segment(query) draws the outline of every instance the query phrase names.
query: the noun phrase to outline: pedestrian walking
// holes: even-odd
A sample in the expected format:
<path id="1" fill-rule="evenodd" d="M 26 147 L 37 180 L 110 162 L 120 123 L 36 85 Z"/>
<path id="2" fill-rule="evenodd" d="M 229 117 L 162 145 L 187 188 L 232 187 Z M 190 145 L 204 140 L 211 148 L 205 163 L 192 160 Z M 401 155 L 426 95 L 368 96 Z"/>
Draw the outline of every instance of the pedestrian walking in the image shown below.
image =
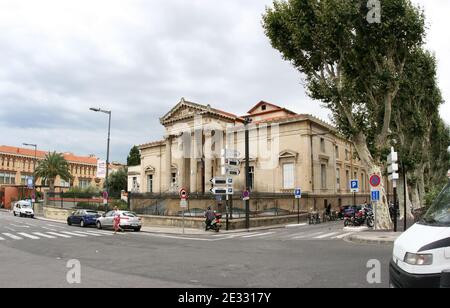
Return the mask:
<path id="1" fill-rule="evenodd" d="M 114 234 L 118 233 L 116 232 L 118 231 L 122 232 L 123 230 L 120 226 L 120 212 L 119 212 L 117 207 L 115 207 L 114 210 L 114 219 L 113 217 L 114 225 Z"/>

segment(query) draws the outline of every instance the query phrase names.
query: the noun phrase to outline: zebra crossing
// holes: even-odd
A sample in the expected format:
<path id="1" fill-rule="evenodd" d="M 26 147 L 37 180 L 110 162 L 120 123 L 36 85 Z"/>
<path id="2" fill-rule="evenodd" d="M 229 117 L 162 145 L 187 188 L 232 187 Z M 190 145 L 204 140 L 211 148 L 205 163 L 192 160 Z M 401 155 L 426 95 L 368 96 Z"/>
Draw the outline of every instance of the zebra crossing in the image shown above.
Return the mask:
<path id="1" fill-rule="evenodd" d="M 214 235 L 212 236 L 217 240 L 243 240 L 241 241 L 250 240 L 270 240 L 289 241 L 312 240 L 319 240 L 323 241 L 330 240 L 342 240 L 349 236 L 355 232 L 348 232 L 336 230 L 323 230 L 319 231 L 315 230 L 305 230 L 301 232 L 295 232 L 268 230 L 264 231 L 254 232 L 243 232 L 226 234 Z"/>
<path id="2" fill-rule="evenodd" d="M 65 239 L 78 238 L 99 237 L 108 236 L 112 236 L 113 233 L 105 231 L 100 230 L 84 231 L 72 230 L 68 231 L 64 230 L 56 230 L 54 231 L 36 231 L 4 232 L 0 231 L 0 241 L 10 241 L 33 240 Z"/>

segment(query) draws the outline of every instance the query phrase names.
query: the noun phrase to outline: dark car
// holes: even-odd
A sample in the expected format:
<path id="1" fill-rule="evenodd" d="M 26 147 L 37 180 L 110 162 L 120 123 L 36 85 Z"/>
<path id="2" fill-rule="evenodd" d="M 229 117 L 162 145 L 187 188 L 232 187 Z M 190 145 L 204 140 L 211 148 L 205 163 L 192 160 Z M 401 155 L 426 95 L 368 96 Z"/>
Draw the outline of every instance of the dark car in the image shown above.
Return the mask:
<path id="1" fill-rule="evenodd" d="M 69 226 L 73 224 L 76 225 L 80 225 L 81 227 L 85 227 L 91 225 L 96 225 L 96 219 L 102 215 L 99 215 L 97 211 L 91 210 L 77 210 L 71 214 L 67 219 L 67 222 Z"/>

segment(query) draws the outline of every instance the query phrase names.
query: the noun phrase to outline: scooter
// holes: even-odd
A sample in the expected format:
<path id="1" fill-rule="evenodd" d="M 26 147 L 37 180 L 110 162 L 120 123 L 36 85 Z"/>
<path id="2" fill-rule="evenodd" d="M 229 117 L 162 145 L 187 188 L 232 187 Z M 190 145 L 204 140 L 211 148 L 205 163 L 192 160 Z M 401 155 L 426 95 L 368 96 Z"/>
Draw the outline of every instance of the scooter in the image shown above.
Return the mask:
<path id="1" fill-rule="evenodd" d="M 211 222 L 206 228 L 206 230 L 214 230 L 215 232 L 219 232 L 221 227 L 221 221 L 222 215 L 220 214 L 216 214 L 215 212 L 215 217 Z"/>

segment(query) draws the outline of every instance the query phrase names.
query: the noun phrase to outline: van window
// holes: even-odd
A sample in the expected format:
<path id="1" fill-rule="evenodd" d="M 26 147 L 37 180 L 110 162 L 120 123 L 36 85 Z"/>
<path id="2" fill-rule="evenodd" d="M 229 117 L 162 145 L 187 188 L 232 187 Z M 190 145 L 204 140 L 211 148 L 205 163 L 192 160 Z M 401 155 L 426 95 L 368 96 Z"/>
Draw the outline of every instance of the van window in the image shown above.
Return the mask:
<path id="1" fill-rule="evenodd" d="M 420 223 L 428 225 L 437 226 L 450 226 L 450 185 L 449 183 L 439 195 L 433 204 L 420 222 Z"/>

